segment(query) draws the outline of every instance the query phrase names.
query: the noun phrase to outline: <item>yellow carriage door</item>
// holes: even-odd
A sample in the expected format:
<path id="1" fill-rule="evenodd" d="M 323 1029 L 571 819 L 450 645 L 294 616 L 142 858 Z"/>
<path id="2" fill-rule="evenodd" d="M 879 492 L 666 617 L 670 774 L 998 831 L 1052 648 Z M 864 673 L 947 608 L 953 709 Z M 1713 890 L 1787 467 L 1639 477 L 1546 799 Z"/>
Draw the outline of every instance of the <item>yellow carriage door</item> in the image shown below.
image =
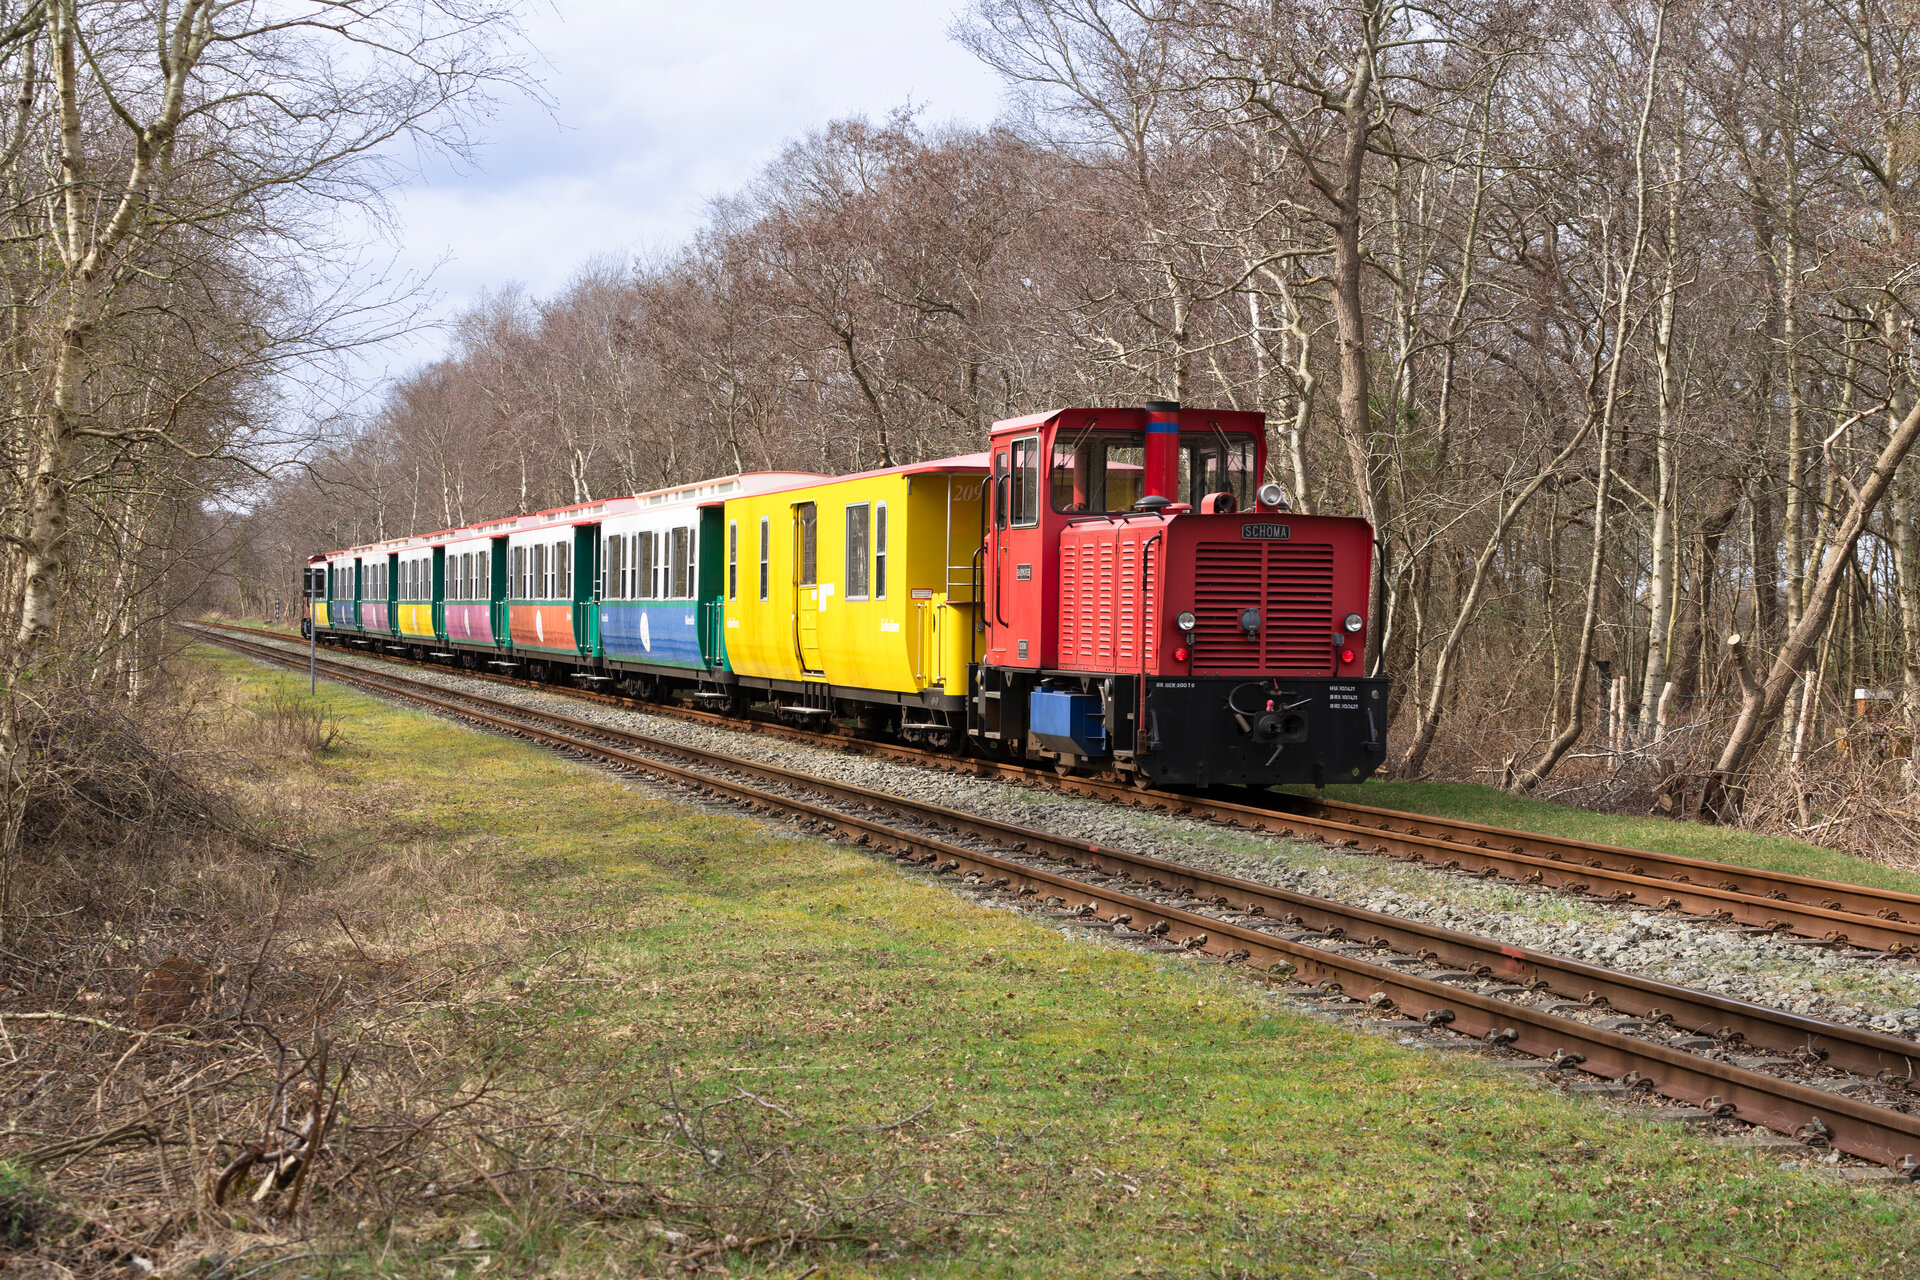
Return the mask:
<path id="1" fill-rule="evenodd" d="M 795 568 L 796 596 L 795 615 L 797 644 L 801 666 L 810 673 L 822 672 L 818 634 L 819 592 L 817 569 L 817 512 L 815 504 L 809 502 L 795 505 Z"/>

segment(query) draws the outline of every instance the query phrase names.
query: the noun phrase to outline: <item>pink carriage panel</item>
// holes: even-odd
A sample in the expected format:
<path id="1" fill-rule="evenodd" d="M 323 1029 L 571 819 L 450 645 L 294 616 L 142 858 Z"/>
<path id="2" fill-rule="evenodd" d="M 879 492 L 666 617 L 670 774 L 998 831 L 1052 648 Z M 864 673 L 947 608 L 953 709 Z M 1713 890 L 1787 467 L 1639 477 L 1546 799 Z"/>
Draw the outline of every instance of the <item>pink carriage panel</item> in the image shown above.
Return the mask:
<path id="1" fill-rule="evenodd" d="M 466 604 L 448 603 L 445 607 L 447 632 L 450 640 L 473 643 L 494 643 L 490 620 L 490 604 Z"/>

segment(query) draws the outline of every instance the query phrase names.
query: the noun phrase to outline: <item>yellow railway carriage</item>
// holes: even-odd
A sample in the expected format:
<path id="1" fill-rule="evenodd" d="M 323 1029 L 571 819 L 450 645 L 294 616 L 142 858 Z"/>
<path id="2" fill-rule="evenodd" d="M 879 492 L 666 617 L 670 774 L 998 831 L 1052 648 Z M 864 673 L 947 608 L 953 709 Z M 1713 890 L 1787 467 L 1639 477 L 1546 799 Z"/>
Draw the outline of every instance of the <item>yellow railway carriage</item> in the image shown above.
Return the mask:
<path id="1" fill-rule="evenodd" d="M 949 725 L 961 724 L 971 664 L 978 658 L 975 591 L 987 457 L 974 454 L 811 483 L 726 501 L 724 631 L 728 664 L 742 686 L 768 691 L 794 717 L 829 715 L 839 701 L 918 708 L 930 714 L 902 714 L 906 736 L 944 741 Z"/>

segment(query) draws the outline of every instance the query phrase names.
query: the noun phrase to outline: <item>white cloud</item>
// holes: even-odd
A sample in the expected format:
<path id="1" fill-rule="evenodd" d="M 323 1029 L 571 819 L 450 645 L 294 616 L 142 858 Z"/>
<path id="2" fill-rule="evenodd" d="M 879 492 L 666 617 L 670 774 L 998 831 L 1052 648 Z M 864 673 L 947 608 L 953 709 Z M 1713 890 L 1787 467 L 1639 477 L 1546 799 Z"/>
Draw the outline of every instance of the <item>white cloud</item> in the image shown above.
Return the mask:
<path id="1" fill-rule="evenodd" d="M 589 257 L 675 245 L 691 233 L 709 199 L 741 185 L 788 140 L 838 117 L 861 112 L 876 119 L 910 99 L 926 106 L 926 119 L 987 122 L 998 112 L 1000 86 L 994 76 L 946 37 L 952 5 L 908 0 L 740 0 L 718 3 L 604 0 L 561 0 L 528 13 L 528 34 L 549 63 L 543 74 L 553 111 L 515 100 L 494 120 L 474 172 L 433 171 L 395 197 L 401 268 L 433 274 L 440 316 L 454 315 L 484 290 L 518 280 L 539 295 L 555 291 Z M 442 340 L 425 335 L 387 349 L 384 364 L 396 370 L 435 353 Z"/>

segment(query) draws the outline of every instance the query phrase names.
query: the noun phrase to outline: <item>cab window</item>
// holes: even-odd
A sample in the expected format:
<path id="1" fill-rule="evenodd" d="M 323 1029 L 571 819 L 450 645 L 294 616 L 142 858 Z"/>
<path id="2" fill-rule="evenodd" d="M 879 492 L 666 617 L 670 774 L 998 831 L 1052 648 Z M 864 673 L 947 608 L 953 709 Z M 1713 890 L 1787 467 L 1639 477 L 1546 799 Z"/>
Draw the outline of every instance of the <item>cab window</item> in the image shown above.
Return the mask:
<path id="1" fill-rule="evenodd" d="M 1179 490 L 1181 499 L 1197 509 L 1205 497 L 1220 492 L 1232 493 L 1238 510 L 1249 510 L 1253 504 L 1255 491 L 1255 446 L 1252 437 L 1241 433 L 1228 434 L 1217 432 L 1205 435 L 1188 432 L 1181 436 Z"/>
<path id="2" fill-rule="evenodd" d="M 1116 514 L 1130 510 L 1143 492 L 1144 462 L 1144 436 L 1143 432 L 1082 430 L 1078 432 L 1063 430 L 1056 434 L 1051 462 L 1051 501 L 1054 511 L 1069 514 Z"/>
<path id="3" fill-rule="evenodd" d="M 1013 527 L 1032 527 L 1038 523 L 1040 498 L 1040 444 L 1038 435 L 1014 440 L 1011 447 L 1011 471 L 1010 520 Z"/>

